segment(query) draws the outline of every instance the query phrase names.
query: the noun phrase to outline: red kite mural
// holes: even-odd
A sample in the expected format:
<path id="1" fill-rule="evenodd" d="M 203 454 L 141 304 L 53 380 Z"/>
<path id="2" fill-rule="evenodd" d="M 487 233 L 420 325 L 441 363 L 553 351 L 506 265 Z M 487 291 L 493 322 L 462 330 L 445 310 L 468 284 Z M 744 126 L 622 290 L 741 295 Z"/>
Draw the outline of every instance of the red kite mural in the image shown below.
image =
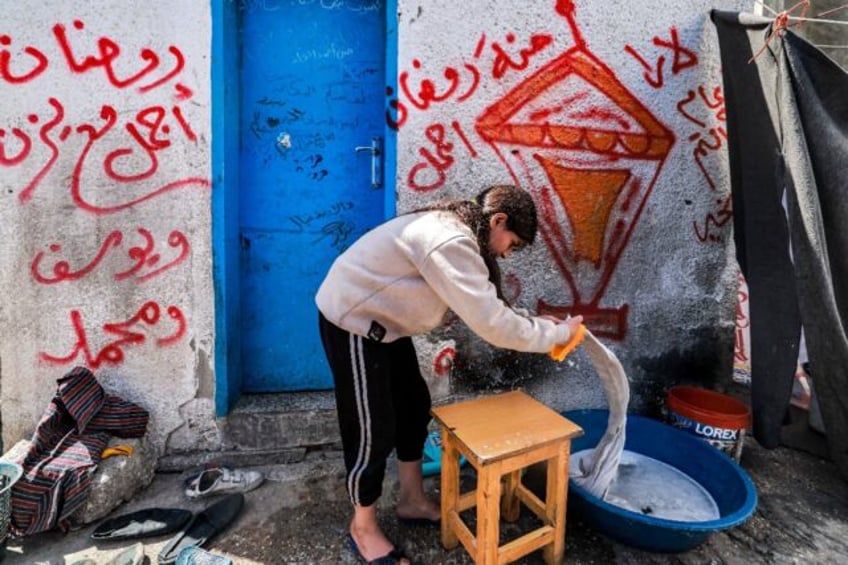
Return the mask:
<path id="1" fill-rule="evenodd" d="M 526 187 L 532 194 L 540 211 L 540 232 L 571 294 L 559 303 L 538 302 L 539 313 L 583 315 L 588 327 L 598 335 L 621 340 L 626 334 L 628 305 L 605 307 L 599 304 L 674 142 L 674 134 L 647 109 L 587 47 L 576 23 L 572 1 L 558 0 L 556 11 L 566 19 L 576 44 L 534 73 L 489 107 L 477 119 L 476 130 L 491 146 L 508 168 L 516 184 Z"/>

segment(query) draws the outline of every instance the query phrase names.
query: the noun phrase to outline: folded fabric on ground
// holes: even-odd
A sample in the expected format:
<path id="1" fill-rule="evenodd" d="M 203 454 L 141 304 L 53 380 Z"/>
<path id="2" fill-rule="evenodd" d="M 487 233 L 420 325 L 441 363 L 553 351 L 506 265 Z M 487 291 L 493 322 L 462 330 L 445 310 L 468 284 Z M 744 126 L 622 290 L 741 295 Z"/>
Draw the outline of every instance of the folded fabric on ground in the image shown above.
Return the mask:
<path id="1" fill-rule="evenodd" d="M 112 435 L 124 438 L 144 437 L 150 414 L 142 407 L 105 392 L 92 373 L 84 367 L 76 367 L 57 381 L 57 391 L 32 436 L 30 448 L 18 462 L 25 472 L 11 490 L 11 516 L 10 533 L 14 536 L 24 536 L 50 530 L 57 526 L 65 526 L 66 519 L 85 502 L 94 472 Z"/>
<path id="2" fill-rule="evenodd" d="M 590 455 L 580 460 L 581 465 L 570 468 L 570 477 L 579 485 L 595 496 L 602 499 L 607 495 L 610 485 L 615 478 L 624 448 L 627 409 L 630 396 L 629 385 L 623 367 L 615 355 L 587 330 L 583 346 L 591 360 L 602 382 L 609 407 L 609 413 L 607 429 L 598 444 Z"/>

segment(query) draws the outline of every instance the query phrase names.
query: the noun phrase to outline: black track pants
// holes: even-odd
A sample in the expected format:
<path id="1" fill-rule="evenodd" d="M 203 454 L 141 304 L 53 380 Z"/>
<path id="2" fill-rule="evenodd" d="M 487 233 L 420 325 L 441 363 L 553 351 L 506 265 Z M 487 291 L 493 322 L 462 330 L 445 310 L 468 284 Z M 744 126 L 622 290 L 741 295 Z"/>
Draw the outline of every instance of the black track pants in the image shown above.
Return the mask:
<path id="1" fill-rule="evenodd" d="M 431 400 L 428 388 L 421 374 L 412 340 L 407 337 L 388 343 L 381 343 L 346 331 L 329 322 L 319 312 L 319 327 L 324 348 L 334 378 L 336 403 L 346 467 L 347 489 L 353 503 L 362 506 L 371 506 L 380 496 L 388 457 L 395 448 L 398 460 L 407 462 L 421 459 L 430 419 Z"/>

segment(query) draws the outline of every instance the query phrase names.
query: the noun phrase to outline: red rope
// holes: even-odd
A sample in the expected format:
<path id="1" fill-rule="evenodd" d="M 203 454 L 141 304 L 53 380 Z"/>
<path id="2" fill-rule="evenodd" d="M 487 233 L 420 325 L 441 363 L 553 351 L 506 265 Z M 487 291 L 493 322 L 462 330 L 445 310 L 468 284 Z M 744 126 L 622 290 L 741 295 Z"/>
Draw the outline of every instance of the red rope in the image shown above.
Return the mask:
<path id="1" fill-rule="evenodd" d="M 782 37 L 786 29 L 792 25 L 800 25 L 791 23 L 790 19 L 792 13 L 801 6 L 801 13 L 799 17 L 803 18 L 810 7 L 810 0 L 801 0 L 790 8 L 779 13 L 774 19 L 771 32 L 767 38 L 763 46 L 748 60 L 749 64 L 753 62 L 766 49 L 773 38 L 777 35 Z"/>

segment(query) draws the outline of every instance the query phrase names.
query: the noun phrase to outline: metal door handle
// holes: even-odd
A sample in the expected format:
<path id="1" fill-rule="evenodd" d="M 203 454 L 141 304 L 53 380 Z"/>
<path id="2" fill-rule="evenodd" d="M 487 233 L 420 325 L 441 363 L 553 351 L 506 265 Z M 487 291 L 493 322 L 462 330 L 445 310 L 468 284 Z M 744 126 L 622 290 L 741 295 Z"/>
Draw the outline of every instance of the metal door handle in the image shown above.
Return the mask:
<path id="1" fill-rule="evenodd" d="M 382 161 L 383 147 L 382 138 L 378 136 L 374 136 L 372 139 L 372 144 L 369 146 L 359 146 L 355 147 L 355 152 L 358 153 L 365 151 L 371 152 L 371 185 L 378 188 L 382 186 Z"/>

